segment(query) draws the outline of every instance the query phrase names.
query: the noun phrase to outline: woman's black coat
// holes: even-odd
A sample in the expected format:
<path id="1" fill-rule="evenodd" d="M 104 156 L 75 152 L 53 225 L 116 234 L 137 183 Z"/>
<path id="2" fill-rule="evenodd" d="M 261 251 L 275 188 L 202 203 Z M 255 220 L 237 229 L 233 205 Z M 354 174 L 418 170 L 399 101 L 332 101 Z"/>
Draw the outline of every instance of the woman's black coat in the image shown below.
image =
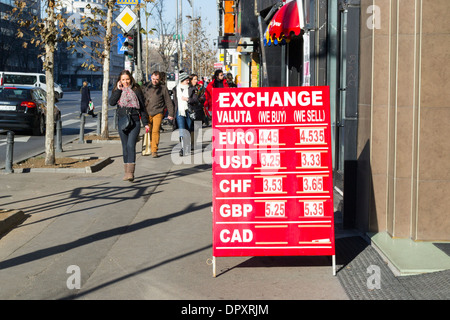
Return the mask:
<path id="1" fill-rule="evenodd" d="M 149 116 L 145 107 L 145 101 L 143 93 L 140 87 L 135 87 L 133 90 L 137 97 L 139 102 L 140 108 L 133 110 L 132 116 L 135 121 L 139 121 L 139 117 L 141 120 L 143 125 L 145 126 L 149 124 Z M 122 90 L 115 88 L 112 92 L 108 103 L 112 106 L 116 106 L 122 94 Z M 121 116 L 126 114 L 122 108 L 118 107 L 118 115 Z"/>

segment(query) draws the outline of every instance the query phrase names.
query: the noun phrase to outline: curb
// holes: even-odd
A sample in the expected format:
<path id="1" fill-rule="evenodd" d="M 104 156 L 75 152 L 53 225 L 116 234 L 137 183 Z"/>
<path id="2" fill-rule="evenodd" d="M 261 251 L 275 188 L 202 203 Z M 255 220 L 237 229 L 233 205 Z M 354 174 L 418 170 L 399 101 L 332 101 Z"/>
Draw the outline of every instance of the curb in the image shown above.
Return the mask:
<path id="1" fill-rule="evenodd" d="M 14 169 L 14 173 L 28 173 L 32 172 L 43 173 L 94 173 L 99 171 L 114 161 L 109 157 L 106 158 L 96 158 L 100 160 L 93 165 L 81 168 L 32 168 Z M 90 158 L 82 157 L 73 157 L 78 158 L 86 160 L 97 159 L 94 157 L 88 157 Z"/>

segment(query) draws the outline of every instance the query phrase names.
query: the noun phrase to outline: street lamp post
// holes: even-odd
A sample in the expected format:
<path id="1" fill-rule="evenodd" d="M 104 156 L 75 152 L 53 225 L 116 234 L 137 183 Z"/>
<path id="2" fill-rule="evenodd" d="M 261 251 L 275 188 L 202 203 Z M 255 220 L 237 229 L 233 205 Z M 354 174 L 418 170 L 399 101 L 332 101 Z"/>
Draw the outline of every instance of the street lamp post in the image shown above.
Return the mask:
<path id="1" fill-rule="evenodd" d="M 186 16 L 192 23 L 192 33 L 191 37 L 192 41 L 191 46 L 191 68 L 193 73 L 194 71 L 194 47 L 195 43 L 199 41 L 194 42 L 194 36 L 193 38 L 194 32 L 194 23 L 195 21 L 199 21 L 201 19 L 200 17 L 194 18 L 193 19 L 193 14 L 192 12 L 192 16 Z"/>
<path id="2" fill-rule="evenodd" d="M 191 64 L 192 72 L 194 72 L 194 50 L 195 46 L 199 43 L 205 43 L 206 41 L 207 40 L 203 38 L 201 39 L 196 40 L 198 41 L 193 41 L 193 39 L 191 45 L 190 43 L 191 51 Z"/>
<path id="3" fill-rule="evenodd" d="M 192 15 L 193 16 L 187 16 L 187 18 L 191 20 L 192 24 L 192 35 L 191 33 L 192 39 L 191 58 L 191 73 L 195 72 L 194 71 L 194 41 L 193 37 L 194 31 L 194 0 L 188 0 L 189 3 L 191 7 Z"/>

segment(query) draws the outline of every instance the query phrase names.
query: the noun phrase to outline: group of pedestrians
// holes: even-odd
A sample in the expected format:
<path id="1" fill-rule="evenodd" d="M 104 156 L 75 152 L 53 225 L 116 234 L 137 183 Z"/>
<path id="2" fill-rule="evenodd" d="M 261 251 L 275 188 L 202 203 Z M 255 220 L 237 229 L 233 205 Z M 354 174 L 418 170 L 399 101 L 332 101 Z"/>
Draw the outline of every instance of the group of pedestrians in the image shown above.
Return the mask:
<path id="1" fill-rule="evenodd" d="M 180 155 L 184 156 L 190 154 L 190 150 L 194 144 L 194 137 L 195 121 L 208 123 L 208 118 L 212 117 L 212 88 L 225 88 L 232 87 L 224 76 L 222 70 L 217 70 L 214 74 L 212 81 L 205 87 L 198 79 L 198 75 L 194 74 L 189 75 L 185 72 L 180 72 L 178 84 L 172 89 L 173 101 L 170 96 L 169 91 L 162 81 L 160 72 L 156 71 L 152 73 L 150 82 L 140 86 L 128 70 L 124 70 L 120 74 L 109 99 L 109 105 L 117 106 L 118 124 L 118 130 L 122 145 L 124 168 L 125 173 L 123 180 L 134 181 L 136 154 L 136 145 L 142 124 L 145 128 L 146 132 L 150 132 L 151 138 L 151 157 L 158 158 L 158 150 L 161 124 L 164 118 L 164 113 L 167 112 L 167 120 L 175 120 L 179 131 L 179 137 L 181 146 Z"/>
<path id="2" fill-rule="evenodd" d="M 147 132 L 151 132 L 151 154 L 154 158 L 158 157 L 158 148 L 160 137 L 160 128 L 165 108 L 167 107 L 169 120 L 174 120 L 174 108 L 167 87 L 160 84 L 160 74 L 157 70 L 151 74 L 151 82 L 141 87 L 135 80 L 128 70 L 124 70 L 120 74 L 109 99 L 109 104 L 113 106 L 117 105 L 118 125 L 118 130 L 122 145 L 122 149 L 125 174 L 123 178 L 124 181 L 133 181 L 134 179 L 136 156 L 136 145 L 141 127 L 141 121 Z"/>

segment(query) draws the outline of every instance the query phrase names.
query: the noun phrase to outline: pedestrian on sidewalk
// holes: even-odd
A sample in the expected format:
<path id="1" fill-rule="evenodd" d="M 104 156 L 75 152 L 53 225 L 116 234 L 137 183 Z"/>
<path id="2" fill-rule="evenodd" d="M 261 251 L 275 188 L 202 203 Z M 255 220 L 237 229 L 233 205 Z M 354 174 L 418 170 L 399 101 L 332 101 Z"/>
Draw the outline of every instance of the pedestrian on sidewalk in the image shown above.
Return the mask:
<path id="1" fill-rule="evenodd" d="M 237 86 L 234 81 L 233 79 L 233 75 L 231 73 L 227 73 L 226 78 L 227 83 L 230 88 L 236 88 Z"/>
<path id="2" fill-rule="evenodd" d="M 167 106 L 168 114 L 167 118 L 170 120 L 174 120 L 174 107 L 167 88 L 165 85 L 161 84 L 160 71 L 154 71 L 151 76 L 151 82 L 144 86 L 143 89 L 146 109 L 149 116 L 148 121 L 151 132 L 151 153 L 154 158 L 158 157 L 158 151 L 160 136 L 160 128 L 164 115 L 164 110 Z"/>
<path id="3" fill-rule="evenodd" d="M 207 116 L 207 125 L 209 125 L 209 121 L 208 117 L 212 117 L 212 92 L 214 88 L 228 88 L 228 84 L 226 80 L 225 78 L 224 80 L 224 75 L 223 70 L 219 69 L 215 71 L 212 81 L 208 84 L 205 93 L 205 103 L 204 101 L 205 112 Z"/>
<path id="4" fill-rule="evenodd" d="M 190 109 L 194 111 L 195 115 L 195 121 L 203 121 L 205 116 L 203 109 L 203 105 L 205 101 L 203 86 L 199 83 L 197 74 L 191 74 L 190 77 L 188 98 L 189 96 L 188 104 Z"/>
<path id="5" fill-rule="evenodd" d="M 94 118 L 98 115 L 94 114 L 93 110 L 89 110 L 89 104 L 92 103 L 91 97 L 90 94 L 90 90 L 88 86 L 88 82 L 84 80 L 82 88 L 80 89 L 81 97 L 80 114 L 80 118 L 83 113 L 87 113 L 91 115 Z"/>
<path id="6" fill-rule="evenodd" d="M 122 145 L 124 168 L 125 174 L 123 180 L 134 181 L 135 166 L 136 160 L 136 144 L 141 126 L 140 119 L 148 132 L 149 128 L 148 121 L 148 114 L 146 110 L 144 96 L 140 86 L 135 81 L 131 74 L 128 70 L 124 70 L 120 74 L 117 82 L 111 94 L 109 102 L 112 106 L 117 105 L 117 109 L 119 133 Z M 129 120 L 129 115 L 132 117 L 131 126 L 125 130 L 123 130 Z"/>
<path id="7" fill-rule="evenodd" d="M 195 137 L 199 137 L 199 131 L 202 126 L 202 124 L 205 120 L 206 114 L 205 116 L 203 105 L 205 100 L 203 87 L 199 83 L 197 74 L 191 74 L 190 79 L 188 95 L 189 96 L 188 105 L 190 110 L 193 110 L 194 114 L 191 136 L 191 150 L 195 150 Z"/>
<path id="8" fill-rule="evenodd" d="M 160 84 L 166 86 L 167 86 L 166 84 L 167 78 L 167 74 L 165 72 L 161 72 L 160 70 Z M 163 123 L 165 118 L 167 118 L 168 111 L 167 113 L 167 107 L 164 107 L 163 115 L 163 119 L 160 126 L 160 131 L 163 132 L 164 132 Z M 169 93 L 170 95 L 170 92 Z"/>
<path id="9" fill-rule="evenodd" d="M 188 152 L 190 144 L 190 134 L 193 130 L 193 120 L 190 115 L 191 111 L 188 104 L 189 96 L 189 84 L 190 80 L 189 76 L 186 72 L 182 72 L 179 76 L 179 82 L 173 89 L 173 98 L 175 106 L 175 112 L 179 133 L 179 137 L 181 144 L 180 156 L 186 155 L 190 154 Z"/>

